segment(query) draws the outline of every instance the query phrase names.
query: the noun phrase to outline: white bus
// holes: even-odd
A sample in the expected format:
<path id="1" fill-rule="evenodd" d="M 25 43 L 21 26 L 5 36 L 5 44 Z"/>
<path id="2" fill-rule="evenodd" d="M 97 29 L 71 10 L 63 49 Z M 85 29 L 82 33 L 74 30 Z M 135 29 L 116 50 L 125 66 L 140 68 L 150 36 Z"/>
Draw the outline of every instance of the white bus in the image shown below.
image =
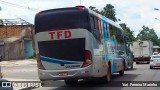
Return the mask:
<path id="1" fill-rule="evenodd" d="M 82 6 L 75 6 L 77 7 L 62 8 L 43 11 L 38 13 L 35 18 L 35 43 L 38 68 L 39 77 L 41 81 L 48 80 L 64 80 L 67 85 L 69 85 L 77 83 L 79 79 L 83 79 L 103 77 L 105 78 L 107 82 L 110 81 L 112 73 L 118 73 L 122 76 L 124 74 L 125 60 L 121 56 L 121 52 L 125 52 L 125 38 L 124 33 L 120 26 L 111 20 L 88 9 Z"/>

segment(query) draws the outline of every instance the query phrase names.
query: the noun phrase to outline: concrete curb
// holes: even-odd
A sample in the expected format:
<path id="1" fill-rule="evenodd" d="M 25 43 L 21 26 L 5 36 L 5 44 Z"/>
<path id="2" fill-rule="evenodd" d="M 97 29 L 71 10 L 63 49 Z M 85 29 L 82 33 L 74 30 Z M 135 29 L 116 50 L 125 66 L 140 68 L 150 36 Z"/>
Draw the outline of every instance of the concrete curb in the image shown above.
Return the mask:
<path id="1" fill-rule="evenodd" d="M 34 59 L 26 59 L 24 60 L 17 60 L 5 61 L 1 61 L 0 64 L 2 66 L 10 66 L 23 65 L 33 64 L 33 65 L 37 64 L 36 60 Z"/>

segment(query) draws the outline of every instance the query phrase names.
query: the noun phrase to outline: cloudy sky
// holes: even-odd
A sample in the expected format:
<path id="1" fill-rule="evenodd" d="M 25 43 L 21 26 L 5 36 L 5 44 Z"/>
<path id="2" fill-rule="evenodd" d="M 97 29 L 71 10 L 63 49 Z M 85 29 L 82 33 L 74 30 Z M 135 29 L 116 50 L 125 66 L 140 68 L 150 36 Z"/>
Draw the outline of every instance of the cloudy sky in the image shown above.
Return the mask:
<path id="1" fill-rule="evenodd" d="M 1 6 L 0 17 L 2 19 L 8 19 L 21 18 L 33 24 L 34 22 L 34 17 L 36 13 L 42 10 L 57 8 L 65 7 L 69 7 L 73 6 L 80 5 L 80 1 L 82 5 L 87 7 L 88 8 L 90 6 L 94 6 L 98 8 L 100 10 L 107 4 L 111 4 L 115 7 L 116 11 L 116 16 L 119 20 L 120 19 L 122 20 L 117 23 L 126 23 L 128 27 L 130 27 L 133 32 L 134 30 L 134 34 L 137 35 L 138 32 L 139 34 L 139 30 L 142 29 L 142 26 L 145 25 L 151 28 L 155 29 L 156 32 L 159 37 L 160 37 L 160 12 L 153 9 L 156 8 L 160 9 L 160 0 L 4 0 L 0 0 L 0 8 Z M 159 19 L 159 20 L 154 19 L 157 18 Z"/>

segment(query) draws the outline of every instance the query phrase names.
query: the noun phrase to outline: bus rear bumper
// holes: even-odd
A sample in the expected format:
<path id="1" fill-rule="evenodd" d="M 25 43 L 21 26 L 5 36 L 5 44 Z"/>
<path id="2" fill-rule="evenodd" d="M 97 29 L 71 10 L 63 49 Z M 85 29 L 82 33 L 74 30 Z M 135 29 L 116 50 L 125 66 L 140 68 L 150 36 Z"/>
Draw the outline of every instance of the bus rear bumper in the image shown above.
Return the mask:
<path id="1" fill-rule="evenodd" d="M 139 58 L 134 58 L 134 61 L 137 62 L 145 62 L 145 61 L 149 62 L 150 61 L 150 57 L 137 57 Z"/>
<path id="2" fill-rule="evenodd" d="M 44 70 L 38 69 L 39 78 L 41 81 L 50 80 L 59 80 L 74 79 L 83 79 L 91 77 L 93 77 L 92 72 L 92 66 L 88 66 L 88 67 L 76 69 L 64 70 Z"/>

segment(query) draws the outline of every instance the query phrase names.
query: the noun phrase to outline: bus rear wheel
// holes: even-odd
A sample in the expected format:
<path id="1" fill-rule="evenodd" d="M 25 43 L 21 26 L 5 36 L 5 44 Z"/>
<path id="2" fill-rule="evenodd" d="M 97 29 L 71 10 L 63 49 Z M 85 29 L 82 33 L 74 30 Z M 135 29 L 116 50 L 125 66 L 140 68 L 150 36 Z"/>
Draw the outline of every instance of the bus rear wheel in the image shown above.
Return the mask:
<path id="1" fill-rule="evenodd" d="M 125 62 L 123 62 L 123 68 L 120 72 L 119 70 L 119 75 L 122 76 L 124 75 L 125 66 Z"/>
<path id="2" fill-rule="evenodd" d="M 111 66 L 109 64 L 107 74 L 106 76 L 106 80 L 108 84 L 111 80 Z"/>
<path id="3" fill-rule="evenodd" d="M 70 80 L 65 80 L 65 84 L 70 86 L 75 85 L 78 83 L 78 80 L 74 80 L 68 79 Z"/>
<path id="4" fill-rule="evenodd" d="M 132 64 L 131 69 L 133 69 L 133 65 Z"/>

